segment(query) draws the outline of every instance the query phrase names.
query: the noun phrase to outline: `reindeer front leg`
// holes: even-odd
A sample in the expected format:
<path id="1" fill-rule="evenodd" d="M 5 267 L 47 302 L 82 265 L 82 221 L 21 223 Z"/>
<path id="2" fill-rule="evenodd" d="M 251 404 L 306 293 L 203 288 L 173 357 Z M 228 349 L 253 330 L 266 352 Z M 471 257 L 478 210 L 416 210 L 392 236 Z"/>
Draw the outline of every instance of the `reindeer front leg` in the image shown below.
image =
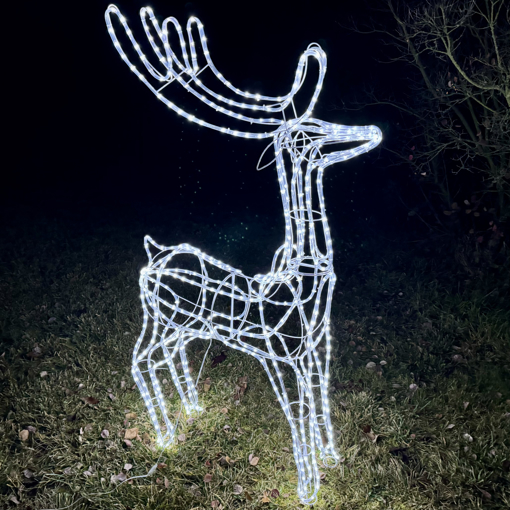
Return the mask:
<path id="1" fill-rule="evenodd" d="M 315 456 L 315 450 L 316 442 L 315 438 L 316 426 L 314 419 L 310 416 L 313 408 L 313 402 L 307 403 L 308 397 L 311 393 L 302 373 L 297 366 L 293 366 L 297 381 L 299 397 L 298 401 L 290 402 L 282 377 L 278 362 L 272 360 L 273 371 L 265 359 L 260 359 L 268 375 L 279 402 L 290 425 L 293 444 L 293 451 L 298 473 L 298 495 L 303 503 L 312 504 L 316 501 L 316 496 L 320 486 L 320 477 Z M 274 370 L 276 377 L 272 374 Z"/>

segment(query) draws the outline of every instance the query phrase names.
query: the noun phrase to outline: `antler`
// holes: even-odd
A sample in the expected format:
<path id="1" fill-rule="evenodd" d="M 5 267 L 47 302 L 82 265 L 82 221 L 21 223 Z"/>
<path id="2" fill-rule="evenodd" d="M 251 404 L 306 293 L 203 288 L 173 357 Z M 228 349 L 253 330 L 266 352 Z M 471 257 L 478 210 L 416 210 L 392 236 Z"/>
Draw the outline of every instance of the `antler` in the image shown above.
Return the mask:
<path id="1" fill-rule="evenodd" d="M 253 117 L 233 111 L 232 107 L 273 115 L 280 112 L 284 115 L 284 111 L 292 102 L 293 98 L 300 89 L 306 78 L 308 59 L 312 57 L 317 59 L 319 66 L 319 75 L 312 98 L 306 110 L 302 115 L 287 122 L 287 129 L 310 117 L 319 95 L 326 71 L 326 55 L 318 44 L 311 44 L 300 58 L 291 90 L 287 95 L 276 97 L 254 94 L 238 89 L 223 77 L 211 60 L 202 24 L 198 18 L 194 17 L 189 18 L 187 25 L 188 40 L 191 56 L 191 66 L 181 26 L 174 17 L 166 18 L 160 26 L 151 8 L 143 7 L 139 13 L 148 39 L 160 63 L 165 69 L 164 73 L 160 72 L 148 60 L 133 35 L 124 17 L 116 6 L 112 4 L 105 11 L 105 17 L 107 28 L 115 47 L 123 60 L 145 85 L 163 102 L 179 114 L 200 125 L 226 133 L 247 138 L 265 138 L 272 137 L 275 131 L 285 123 L 285 119 L 278 119 L 271 117 Z M 207 122 L 187 113 L 165 97 L 161 91 L 176 79 L 186 90 L 213 109 L 236 119 L 275 128 L 269 132 L 258 133 L 233 130 Z M 156 89 L 130 60 L 120 45 L 111 21 L 112 14 L 117 16 L 139 57 L 150 75 L 163 85 Z M 210 69 L 221 83 L 237 96 L 242 97 L 241 101 L 229 99 L 205 86 L 198 77 L 206 68 Z M 172 23 L 179 37 L 182 55 L 181 61 L 170 46 L 168 40 L 168 25 Z M 199 67 L 195 44 L 192 32 L 193 23 L 197 25 L 202 49 L 207 65 Z M 147 15 L 159 39 L 163 44 L 164 54 L 156 43 L 147 20 Z M 270 104 L 260 104 L 260 100 Z"/>

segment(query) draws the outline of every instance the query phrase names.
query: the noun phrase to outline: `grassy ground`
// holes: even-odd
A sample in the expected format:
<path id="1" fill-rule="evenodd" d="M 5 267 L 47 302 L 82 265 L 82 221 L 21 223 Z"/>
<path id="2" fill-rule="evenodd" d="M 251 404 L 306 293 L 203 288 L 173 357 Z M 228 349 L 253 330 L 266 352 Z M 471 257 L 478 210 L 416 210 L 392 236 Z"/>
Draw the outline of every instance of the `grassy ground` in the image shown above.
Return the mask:
<path id="1" fill-rule="evenodd" d="M 199 393 L 206 411 L 194 420 L 180 413 L 180 403 L 170 384 L 164 387 L 172 415 L 179 417 L 180 443 L 160 453 L 141 398 L 130 375 L 131 350 L 142 325 L 137 276 L 146 259 L 141 240 L 146 232 L 164 244 L 191 242 L 250 273 L 260 259 L 269 261 L 281 233 L 265 218 L 223 219 L 205 229 L 203 220 L 182 220 L 171 230 L 152 219 L 102 211 L 89 215 L 41 217 L 27 211 L 4 225 L 0 293 L 0 372 L 1 376 L 0 425 L 0 506 L 8 508 L 137 509 L 302 508 L 296 496 L 296 475 L 289 428 L 260 364 L 252 358 L 228 350 L 226 360 L 212 369 L 211 358 L 220 352 L 213 344 L 200 381 L 211 378 L 208 392 L 200 382 Z M 384 240 L 354 238 L 351 233 L 351 243 L 336 242 L 338 280 L 333 311 L 335 354 L 332 371 L 331 404 L 341 462 L 336 469 L 325 469 L 316 509 L 367 509 L 510 508 L 510 315 L 507 285 L 457 275 L 406 247 L 384 246 Z M 207 347 L 196 343 L 190 350 L 195 375 Z M 247 375 L 247 390 L 237 406 L 234 400 L 238 379 Z M 131 444 L 125 442 L 126 429 L 139 428 Z M 159 461 L 158 469 L 150 476 L 128 480 L 132 476 L 143 476 Z M 263 234 L 268 241 L 264 248 L 252 243 Z M 249 461 L 250 453 L 259 458 L 258 464 Z"/>

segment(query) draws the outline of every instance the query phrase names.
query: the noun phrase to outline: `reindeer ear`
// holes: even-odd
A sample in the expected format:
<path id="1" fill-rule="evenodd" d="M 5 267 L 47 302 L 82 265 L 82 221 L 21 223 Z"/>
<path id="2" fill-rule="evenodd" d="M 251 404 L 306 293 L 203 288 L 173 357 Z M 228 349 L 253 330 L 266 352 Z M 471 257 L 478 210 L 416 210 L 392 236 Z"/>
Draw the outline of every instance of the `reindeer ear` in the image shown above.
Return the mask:
<path id="1" fill-rule="evenodd" d="M 159 253 L 164 250 L 164 247 L 155 242 L 148 234 L 144 238 L 144 245 L 148 258 L 150 265 L 155 258 L 156 258 Z"/>

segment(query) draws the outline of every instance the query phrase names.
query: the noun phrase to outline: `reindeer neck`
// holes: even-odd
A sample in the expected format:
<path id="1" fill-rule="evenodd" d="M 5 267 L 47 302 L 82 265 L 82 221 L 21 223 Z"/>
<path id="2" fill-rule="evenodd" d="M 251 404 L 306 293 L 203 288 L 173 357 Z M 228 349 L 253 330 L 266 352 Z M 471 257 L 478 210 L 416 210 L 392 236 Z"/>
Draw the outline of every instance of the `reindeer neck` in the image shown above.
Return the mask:
<path id="1" fill-rule="evenodd" d="M 322 186 L 323 169 L 315 166 L 313 160 L 309 161 L 311 155 L 305 149 L 292 155 L 283 153 L 288 151 L 282 144 L 282 137 L 277 137 L 275 141 L 276 164 L 285 220 L 285 256 L 286 260 L 311 258 L 305 262 L 320 265 L 329 264 L 333 257 L 330 233 L 326 215 Z"/>

